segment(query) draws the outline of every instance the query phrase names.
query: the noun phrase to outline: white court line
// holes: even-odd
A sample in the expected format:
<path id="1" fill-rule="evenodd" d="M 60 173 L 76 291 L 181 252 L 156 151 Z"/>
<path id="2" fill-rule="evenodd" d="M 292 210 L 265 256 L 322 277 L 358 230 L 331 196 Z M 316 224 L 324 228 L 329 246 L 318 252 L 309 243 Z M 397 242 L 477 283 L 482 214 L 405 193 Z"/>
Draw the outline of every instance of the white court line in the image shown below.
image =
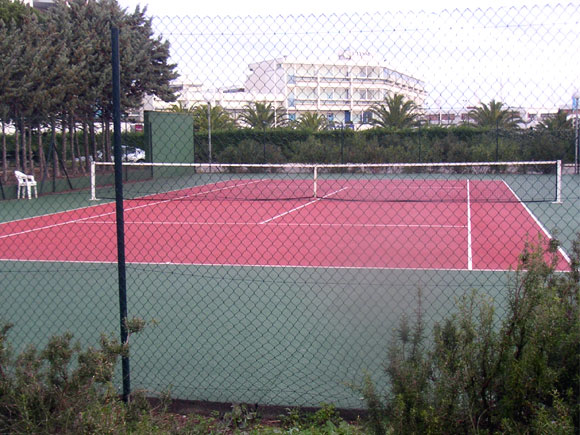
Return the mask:
<path id="1" fill-rule="evenodd" d="M 472 270 L 473 268 L 472 240 L 472 229 L 471 214 L 470 191 L 470 184 L 468 178 L 467 183 L 467 229 L 468 259 L 468 270 Z"/>
<path id="2" fill-rule="evenodd" d="M 53 228 L 66 225 L 73 223 L 80 223 L 87 220 L 107 216 L 115 213 L 114 211 L 103 214 L 72 220 L 58 223 L 41 227 L 39 227 L 15 233 L 12 233 L 0 236 L 0 239 L 26 234 Z"/>
<path id="3" fill-rule="evenodd" d="M 322 198 L 318 198 L 314 200 L 295 208 L 273 217 L 259 223 L 261 225 L 268 223 L 274 220 L 289 214 L 303 208 L 315 203 L 321 200 L 322 199 L 329 197 L 342 191 L 348 189 L 348 187 L 345 187 L 340 189 L 323 196 Z"/>
<path id="4" fill-rule="evenodd" d="M 280 264 L 276 265 L 253 263 L 242 264 L 228 263 L 184 263 L 162 262 L 132 261 L 127 261 L 127 265 L 140 266 L 172 266 L 217 267 L 250 268 L 258 267 L 263 268 L 304 269 L 314 269 L 319 270 L 322 268 L 328 269 L 349 270 L 367 270 L 390 271 L 417 271 L 438 272 L 442 271 L 461 272 L 473 272 L 463 268 L 457 268 L 399 267 L 359 266 L 314 265 L 302 265 Z M 64 260 L 24 259 L 0 258 L 0 261 L 20 263 L 54 263 L 79 264 L 111 265 L 116 266 L 119 262 L 114 261 L 78 260 Z M 476 269 L 472 271 L 481 272 L 514 272 L 513 268 L 505 269 Z"/>
<path id="5" fill-rule="evenodd" d="M 536 223 L 544 233 L 551 241 L 553 238 L 549 232 L 531 210 L 518 196 L 505 180 L 501 180 L 512 193 L 517 200 L 527 211 Z M 559 247 L 558 250 L 566 261 L 571 265 L 571 260 L 562 247 Z"/>
<path id="6" fill-rule="evenodd" d="M 329 223 L 295 223 L 291 222 L 282 224 L 274 223 L 273 226 L 296 227 L 334 227 L 357 228 L 444 228 L 448 229 L 459 228 L 466 228 L 466 225 L 427 224 L 383 224 Z M 263 225 L 263 222 L 222 222 L 218 221 L 214 222 L 200 221 L 189 222 L 185 221 L 125 221 L 125 224 L 138 225 L 156 225 L 179 226 L 189 225 L 194 226 L 208 226 L 215 225 L 230 226 L 249 225 L 247 226 Z M 95 224 L 102 225 L 110 225 L 116 223 L 113 221 L 92 221 L 90 222 L 80 222 L 78 223 L 91 225 Z"/>
<path id="7" fill-rule="evenodd" d="M 113 211 L 102 214 L 62 222 L 13 233 L 2 235 L 1 234 L 0 239 L 36 232 L 70 224 L 81 223 L 89 223 L 88 220 L 116 214 L 116 210 Z M 184 195 L 180 197 L 144 204 L 137 206 L 126 208 L 125 207 L 124 212 L 157 205 L 174 201 L 175 199 L 179 199 L 197 196 L 201 194 L 212 193 L 218 191 L 226 190 L 255 183 L 261 182 L 264 180 L 256 180 L 250 182 L 211 190 L 189 195 Z M 34 219 L 37 217 L 32 217 L 23 219 L 21 220 Z M 62 214 L 68 211 L 55 213 L 54 215 Z M 50 215 L 44 215 L 49 217 Z"/>

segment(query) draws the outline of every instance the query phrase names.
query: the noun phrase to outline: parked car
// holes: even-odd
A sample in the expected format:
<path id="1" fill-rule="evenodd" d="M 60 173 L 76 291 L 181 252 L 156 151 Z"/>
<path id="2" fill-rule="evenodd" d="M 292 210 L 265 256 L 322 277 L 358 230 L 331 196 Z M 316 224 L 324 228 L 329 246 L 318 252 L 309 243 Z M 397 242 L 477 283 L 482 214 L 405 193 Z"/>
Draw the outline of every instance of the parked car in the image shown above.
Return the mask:
<path id="1" fill-rule="evenodd" d="M 78 156 L 80 157 L 75 157 L 75 161 L 78 163 L 84 163 L 86 161 L 86 157 L 84 156 Z M 92 162 L 93 160 L 93 159 L 92 155 L 89 155 L 89 162 Z"/>
<path id="2" fill-rule="evenodd" d="M 145 151 L 139 148 L 125 145 L 121 145 L 123 158 L 123 162 L 140 162 L 145 161 L 146 155 Z M 102 151 L 97 151 L 97 159 L 102 162 L 103 159 L 103 155 Z M 111 161 L 114 161 L 114 155 L 111 150 L 111 158 L 110 156 Z"/>

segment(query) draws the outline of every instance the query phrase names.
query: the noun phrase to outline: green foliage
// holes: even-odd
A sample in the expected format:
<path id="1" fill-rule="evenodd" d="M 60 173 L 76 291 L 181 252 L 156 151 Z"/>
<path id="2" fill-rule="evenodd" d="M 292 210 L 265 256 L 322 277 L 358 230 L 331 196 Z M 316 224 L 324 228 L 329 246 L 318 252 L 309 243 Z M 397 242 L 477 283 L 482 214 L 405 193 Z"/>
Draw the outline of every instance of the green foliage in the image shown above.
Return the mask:
<path id="1" fill-rule="evenodd" d="M 413 127 L 418 125 L 420 116 L 419 109 L 415 102 L 406 98 L 405 95 L 396 93 L 386 97 L 383 104 L 378 104 L 371 106 L 370 110 L 372 117 L 370 121 L 371 125 L 378 127 L 387 128 L 403 129 Z"/>
<path id="2" fill-rule="evenodd" d="M 228 428 L 235 429 L 239 429 L 243 430 L 249 428 L 255 424 L 259 417 L 257 411 L 254 409 L 252 409 L 245 404 L 232 404 L 232 411 L 224 415 L 224 420 L 225 424 Z"/>
<path id="3" fill-rule="evenodd" d="M 306 112 L 299 117 L 293 124 L 295 128 L 304 130 L 311 131 L 311 132 L 324 130 L 329 128 L 328 118 L 325 116 L 315 112 Z"/>
<path id="4" fill-rule="evenodd" d="M 61 157 L 65 160 L 79 154 L 78 142 L 64 141 L 66 129 L 74 138 L 74 131 L 80 124 L 85 128 L 90 124 L 91 132 L 95 131 L 95 122 L 101 121 L 103 129 L 108 132 L 112 116 L 111 57 L 111 26 L 119 27 L 120 33 L 121 109 L 126 112 L 141 106 L 144 95 L 154 95 L 167 102 L 174 101 L 176 97 L 169 83 L 177 77 L 176 65 L 169 63 L 169 43 L 154 35 L 151 19 L 139 7 L 130 13 L 120 7 L 116 0 L 57 0 L 51 8 L 39 15 L 22 9 L 17 14 L 19 18 L 16 26 L 13 20 L 8 24 L 0 19 L 0 115 L 2 122 L 14 124 L 22 138 L 25 132 L 48 127 L 55 130 L 59 127 L 63 134 Z M 26 171 L 33 166 L 31 152 L 23 159 L 16 152 L 15 166 Z M 16 6 L 5 7 L 4 3 L 0 3 L 0 14 L 12 16 Z M 83 153 L 87 163 L 89 158 L 89 136 Z M 90 134 L 90 150 L 96 148 L 95 135 Z M 104 148 L 108 155 L 110 134 L 106 134 Z M 16 148 L 25 149 L 21 139 L 14 144 Z M 45 163 L 42 153 L 38 159 L 42 170 Z M 77 172 L 75 160 L 71 158 L 73 172 Z"/>
<path id="5" fill-rule="evenodd" d="M 580 244 L 575 242 L 571 272 L 564 274 L 555 272 L 557 243 L 540 240 L 535 244 L 528 245 L 521 256 L 520 265 L 509 285 L 507 312 L 499 322 L 491 299 L 472 290 L 458 301 L 457 312 L 434 327 L 431 341 L 426 341 L 420 297 L 415 320 L 411 323 L 407 317 L 403 317 L 389 350 L 385 371 L 390 389 L 383 395 L 378 394 L 368 375 L 360 388 L 370 411 L 369 423 L 374 433 L 497 433 L 576 433 L 580 428 L 580 353 L 580 288 L 579 284 Z"/>
<path id="6" fill-rule="evenodd" d="M 559 109 L 555 116 L 550 117 L 544 120 L 538 125 L 538 129 L 540 129 L 559 132 L 568 130 L 572 130 L 573 126 L 572 118 L 568 119 L 568 114 L 564 109 Z"/>
<path id="7" fill-rule="evenodd" d="M 285 159 L 277 146 L 266 143 L 261 143 L 251 140 L 244 140 L 237 147 L 231 146 L 222 151 L 218 156 L 218 160 L 223 163 L 264 163 L 269 162 L 282 163 Z"/>
<path id="8" fill-rule="evenodd" d="M 296 408 L 289 408 L 286 415 L 281 416 L 281 424 L 289 433 L 330 434 L 345 434 L 358 433 L 357 428 L 346 423 L 340 416 L 336 408 L 332 405 L 323 403 L 319 409 L 313 413 L 306 413 Z"/>
<path id="9" fill-rule="evenodd" d="M 481 127 L 504 129 L 514 129 L 519 127 L 519 124 L 523 122 L 519 114 L 515 111 L 510 109 L 502 102 L 491 100 L 489 104 L 484 103 L 480 103 L 480 106 L 471 110 L 468 114 L 468 123 L 473 123 L 478 126 Z"/>
<path id="10" fill-rule="evenodd" d="M 298 163 L 333 163 L 340 159 L 339 153 L 340 151 L 337 146 L 327 145 L 323 144 L 319 139 L 312 135 L 304 141 L 295 141 L 290 143 L 290 148 L 293 152 L 293 160 Z"/>
<path id="11" fill-rule="evenodd" d="M 83 412 L 89 412 L 97 396 L 102 396 L 105 404 L 116 396 L 110 384 L 113 373 L 114 365 L 122 347 L 116 340 L 103 336 L 99 348 L 92 348 L 82 351 L 77 343 L 73 343 L 71 334 L 53 337 L 42 351 L 31 347 L 14 357 L 6 345 L 6 338 L 9 328 L 4 326 L 1 337 L 2 353 L 0 364 L 2 376 L 0 380 L 0 432 L 24 432 L 28 433 L 70 431 L 82 426 Z"/>
<path id="12" fill-rule="evenodd" d="M 318 163 L 371 163 L 495 161 L 497 157 L 500 161 L 545 160 L 561 159 L 568 163 L 574 160 L 572 130 L 552 131 L 544 129 L 526 130 L 522 129 L 514 130 L 481 128 L 462 126 L 449 128 L 431 127 L 397 130 L 393 129 L 375 128 L 361 131 L 343 130 L 331 130 L 313 131 L 282 128 L 262 130 L 254 129 L 228 129 L 212 131 L 212 144 L 214 152 L 220 162 L 228 162 L 228 160 L 220 160 L 220 153 L 229 147 L 228 156 L 244 141 L 252 140 L 261 144 L 265 143 L 277 147 L 284 156 L 283 160 L 272 154 L 278 160 L 267 160 L 270 164 L 284 161 Z M 203 132 L 195 134 L 196 152 L 196 161 L 207 161 L 207 133 Z M 258 161 L 256 157 L 245 163 Z"/>
<path id="13" fill-rule="evenodd" d="M 15 1 L 11 0 L 0 0 L 0 20 L 4 25 L 9 26 L 15 25 L 20 26 L 23 22 L 26 17 L 27 16 L 33 13 L 36 13 L 34 9 L 22 2 L 18 0 Z"/>
<path id="14" fill-rule="evenodd" d="M 244 125 L 250 127 L 248 128 L 263 130 L 285 126 L 288 123 L 287 118 L 286 109 L 279 107 L 274 107 L 271 103 L 259 102 L 245 104 L 239 119 Z"/>
<path id="15" fill-rule="evenodd" d="M 210 122 L 212 131 L 217 130 L 222 130 L 233 129 L 236 125 L 235 121 L 227 111 L 222 107 L 218 105 L 210 106 L 209 111 L 209 117 L 208 114 L 208 105 L 200 105 L 192 109 L 192 115 L 194 118 L 194 127 L 195 131 L 204 132 L 208 132 Z"/>

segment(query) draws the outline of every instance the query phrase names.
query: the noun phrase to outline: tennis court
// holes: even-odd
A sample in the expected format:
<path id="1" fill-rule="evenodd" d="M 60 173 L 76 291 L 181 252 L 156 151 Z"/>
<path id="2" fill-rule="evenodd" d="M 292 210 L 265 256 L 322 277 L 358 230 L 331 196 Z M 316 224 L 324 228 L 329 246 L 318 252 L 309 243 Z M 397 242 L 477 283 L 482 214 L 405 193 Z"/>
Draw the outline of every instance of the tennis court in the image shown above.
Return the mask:
<path id="1" fill-rule="evenodd" d="M 346 384 L 360 382 L 365 372 L 380 374 L 391 336 L 402 316 L 416 312 L 419 292 L 426 322 L 431 325 L 455 310 L 457 299 L 474 287 L 497 301 L 500 316 L 508 277 L 527 241 L 548 240 L 550 235 L 532 210 L 558 210 L 561 204 L 553 204 L 554 174 L 375 173 L 377 168 L 358 173 L 337 173 L 334 168 L 317 177 L 301 172 L 235 170 L 213 167 L 210 172 L 170 170 L 171 177 L 156 167 L 153 176 L 124 183 L 125 226 L 129 315 L 156 321 L 131 341 L 132 386 L 156 393 L 171 388 L 173 398 L 283 405 L 317 406 L 326 401 L 349 409 L 363 406 L 358 393 Z M 85 343 L 94 345 L 100 333 L 118 330 L 116 216 L 110 184 L 100 183 L 93 193 L 78 192 L 89 206 L 6 221 L 0 224 L 0 258 L 5 269 L 29 284 L 19 287 L 15 279 L 1 296 L 0 303 L 12 307 L 6 319 L 17 324 L 19 342 L 41 341 L 36 324 L 21 319 L 37 319 L 51 335 L 71 331 Z M 567 255 L 559 250 L 558 269 L 567 269 Z M 22 201 L 12 204 L 15 209 L 36 204 Z"/>
<path id="2" fill-rule="evenodd" d="M 308 194 L 312 187 L 310 180 L 285 180 L 261 178 L 232 180 L 172 191 L 170 199 L 157 194 L 126 201 L 125 210 L 127 261 L 131 263 L 352 268 L 475 270 L 508 270 L 516 268 L 518 259 L 527 241 L 548 240 L 552 237 L 504 180 L 356 180 L 330 179 L 317 182 L 316 198 Z M 114 203 L 109 203 L 80 209 L 0 224 L 0 258 L 6 260 L 116 262 L 116 232 Z M 294 199 L 266 200 L 224 200 L 224 192 L 237 198 L 284 194 Z M 569 262 L 561 250 L 557 268 L 565 270 Z M 383 200 L 371 201 L 363 196 L 383 195 Z M 43 250 L 32 249 L 40 243 Z"/>

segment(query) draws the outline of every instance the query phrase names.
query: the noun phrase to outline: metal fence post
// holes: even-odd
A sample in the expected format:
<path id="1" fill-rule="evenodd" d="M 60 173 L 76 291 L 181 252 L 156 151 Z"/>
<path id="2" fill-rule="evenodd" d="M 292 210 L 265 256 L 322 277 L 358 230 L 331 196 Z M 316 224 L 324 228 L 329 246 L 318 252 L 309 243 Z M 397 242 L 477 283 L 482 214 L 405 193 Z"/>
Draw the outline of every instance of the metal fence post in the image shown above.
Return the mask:
<path id="1" fill-rule="evenodd" d="M 113 98 L 113 120 L 114 130 L 113 143 L 115 163 L 115 187 L 116 209 L 117 235 L 118 267 L 119 289 L 120 325 L 121 341 L 124 346 L 128 343 L 127 312 L 126 270 L 125 259 L 124 226 L 123 189 L 121 134 L 120 88 L 119 29 L 113 26 L 111 30 L 112 52 L 112 76 Z M 125 354 L 122 358 L 122 370 L 123 388 L 122 397 L 124 402 L 128 401 L 130 393 L 130 373 L 129 356 Z"/>

